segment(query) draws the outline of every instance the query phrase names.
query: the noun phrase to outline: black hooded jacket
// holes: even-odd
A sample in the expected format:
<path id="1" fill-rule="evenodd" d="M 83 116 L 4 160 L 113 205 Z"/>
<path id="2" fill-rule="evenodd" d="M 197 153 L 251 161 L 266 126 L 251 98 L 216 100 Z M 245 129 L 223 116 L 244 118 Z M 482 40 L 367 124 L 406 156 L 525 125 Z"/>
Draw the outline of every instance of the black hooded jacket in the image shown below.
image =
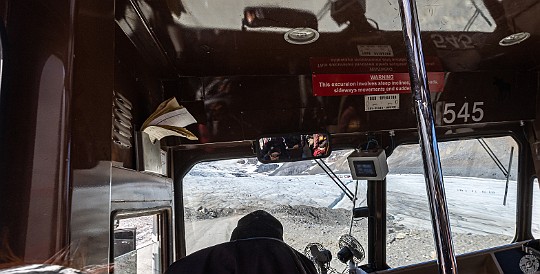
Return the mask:
<path id="1" fill-rule="evenodd" d="M 251 213 L 240 219 L 231 237 L 231 241 L 203 249 L 181 259 L 170 266 L 165 274 L 265 274 L 317 274 L 315 267 L 309 259 L 282 241 L 283 235 L 283 229 L 280 222 L 267 212 L 260 210 Z"/>

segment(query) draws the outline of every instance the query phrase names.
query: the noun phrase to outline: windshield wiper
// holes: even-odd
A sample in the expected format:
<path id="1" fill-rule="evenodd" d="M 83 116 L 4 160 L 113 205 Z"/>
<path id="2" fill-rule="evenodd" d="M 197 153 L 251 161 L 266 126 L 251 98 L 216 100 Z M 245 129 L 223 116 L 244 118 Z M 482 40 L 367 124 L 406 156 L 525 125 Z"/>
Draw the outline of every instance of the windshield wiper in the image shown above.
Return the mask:
<path id="1" fill-rule="evenodd" d="M 492 24 L 489 19 L 482 11 L 478 5 L 476 4 L 474 0 L 471 0 L 471 2 L 474 6 L 475 7 L 475 11 L 474 13 L 465 26 L 464 31 L 469 31 L 469 30 L 472 26 L 478 15 L 482 16 L 482 17 L 491 28 Z"/>
<path id="2" fill-rule="evenodd" d="M 328 166 L 324 161 L 320 160 L 315 160 L 315 161 L 336 184 L 344 193 L 350 200 L 354 202 L 354 195 L 332 170 Z"/>
<path id="3" fill-rule="evenodd" d="M 508 169 L 506 169 L 495 154 L 491 149 L 487 143 L 483 138 L 478 138 L 477 140 L 502 172 L 506 179 L 505 194 L 504 193 L 503 205 L 506 205 L 510 175 L 511 168 L 514 149 L 513 145 L 511 148 L 509 163 L 508 166 Z"/>

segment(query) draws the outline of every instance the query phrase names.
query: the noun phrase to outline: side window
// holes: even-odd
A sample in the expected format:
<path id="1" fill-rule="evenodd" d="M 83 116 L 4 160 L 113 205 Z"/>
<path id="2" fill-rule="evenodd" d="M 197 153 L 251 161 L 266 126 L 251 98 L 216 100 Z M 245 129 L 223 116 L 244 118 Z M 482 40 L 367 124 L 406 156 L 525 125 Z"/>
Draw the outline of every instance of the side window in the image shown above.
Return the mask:
<path id="1" fill-rule="evenodd" d="M 534 187 L 533 185 L 533 196 L 532 227 L 532 233 L 534 237 L 534 238 L 539 239 L 540 237 L 540 217 L 539 219 L 540 213 L 540 184 L 538 180 L 538 178 L 537 178 L 533 180 Z"/>
<path id="2" fill-rule="evenodd" d="M 439 143 L 439 148 L 444 178 L 445 190 L 455 251 L 457 255 L 510 243 L 515 233 L 516 200 L 517 196 L 516 184 L 518 160 L 518 145 L 511 137 L 500 137 L 444 142 Z M 420 149 L 418 145 L 404 145 L 397 148 L 388 160 L 390 173 L 387 178 L 387 191 L 388 207 L 387 211 L 388 227 L 388 263 L 392 268 L 437 259 L 431 225 L 431 216 L 427 196 Z M 507 184 L 506 173 L 509 168 L 510 173 Z M 513 146 L 513 157 L 509 160 Z"/>
<path id="3" fill-rule="evenodd" d="M 140 216 L 119 215 L 114 220 L 113 246 L 114 270 L 114 274 L 133 274 L 137 273 L 141 274 L 152 273 L 157 274 L 162 273 L 162 259 L 161 248 L 162 244 L 160 229 L 160 222 L 163 214 L 153 214 Z"/>

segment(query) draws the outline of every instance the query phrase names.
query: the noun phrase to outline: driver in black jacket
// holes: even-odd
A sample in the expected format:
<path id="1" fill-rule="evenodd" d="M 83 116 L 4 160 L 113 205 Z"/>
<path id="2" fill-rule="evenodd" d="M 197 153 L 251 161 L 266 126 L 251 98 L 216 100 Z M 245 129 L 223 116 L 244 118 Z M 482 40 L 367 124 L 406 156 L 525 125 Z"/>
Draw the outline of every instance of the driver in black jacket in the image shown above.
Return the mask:
<path id="1" fill-rule="evenodd" d="M 312 262 L 306 257 L 292 248 L 283 241 L 283 228 L 281 222 L 266 211 L 257 210 L 241 218 L 232 233 L 230 242 L 220 244 L 203 249 L 181 259 L 170 266 L 165 274 L 211 274 L 215 273 L 222 274 L 318 274 Z"/>

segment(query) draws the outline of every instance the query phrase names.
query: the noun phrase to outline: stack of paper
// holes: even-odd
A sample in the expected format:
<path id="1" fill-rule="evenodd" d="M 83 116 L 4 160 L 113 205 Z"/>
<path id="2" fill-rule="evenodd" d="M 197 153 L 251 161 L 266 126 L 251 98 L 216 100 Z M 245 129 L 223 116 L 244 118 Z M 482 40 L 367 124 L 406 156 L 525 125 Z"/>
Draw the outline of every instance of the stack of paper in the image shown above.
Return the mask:
<path id="1" fill-rule="evenodd" d="M 199 140 L 196 136 L 184 127 L 197 122 L 187 109 L 180 105 L 174 97 L 173 97 L 160 104 L 156 110 L 142 125 L 141 130 L 149 135 L 150 139 L 153 143 L 157 140 L 159 140 L 167 136 L 177 136 L 186 138 L 190 140 Z"/>

